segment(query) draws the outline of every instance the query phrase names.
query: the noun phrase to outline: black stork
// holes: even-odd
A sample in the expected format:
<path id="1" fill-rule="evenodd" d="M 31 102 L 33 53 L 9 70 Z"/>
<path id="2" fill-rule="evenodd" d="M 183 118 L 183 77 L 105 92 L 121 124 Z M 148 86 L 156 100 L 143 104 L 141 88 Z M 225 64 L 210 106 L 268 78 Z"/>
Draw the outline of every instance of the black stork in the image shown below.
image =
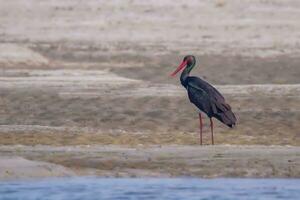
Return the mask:
<path id="1" fill-rule="evenodd" d="M 180 77 L 181 84 L 186 88 L 190 102 L 194 104 L 199 110 L 200 134 L 200 143 L 202 146 L 202 127 L 203 125 L 202 120 L 201 111 L 205 113 L 210 119 L 210 123 L 212 144 L 214 144 L 213 129 L 213 117 L 217 119 L 223 123 L 231 128 L 235 126 L 236 122 L 236 118 L 234 114 L 231 109 L 230 105 L 225 102 L 225 99 L 218 90 L 208 83 L 200 78 L 193 76 L 189 76 L 190 72 L 194 67 L 196 63 L 195 57 L 191 55 L 186 55 L 182 62 L 179 66 L 170 76 L 175 76 L 178 72 L 184 69 Z"/>

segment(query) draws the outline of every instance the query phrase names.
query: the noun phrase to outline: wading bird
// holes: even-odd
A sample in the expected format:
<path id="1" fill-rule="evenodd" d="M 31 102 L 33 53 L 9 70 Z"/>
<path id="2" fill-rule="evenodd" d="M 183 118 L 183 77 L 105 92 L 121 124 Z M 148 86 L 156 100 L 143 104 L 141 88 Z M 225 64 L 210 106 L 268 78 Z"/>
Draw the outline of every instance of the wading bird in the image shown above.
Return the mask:
<path id="1" fill-rule="evenodd" d="M 205 113 L 210 119 L 211 136 L 212 144 L 214 144 L 213 129 L 213 122 L 212 118 L 214 117 L 223 123 L 231 128 L 235 126 L 236 122 L 236 118 L 234 114 L 231 110 L 231 107 L 225 102 L 225 98 L 220 94 L 220 92 L 211 85 L 205 81 L 197 77 L 189 76 L 190 72 L 194 67 L 196 63 L 195 57 L 191 55 L 187 55 L 189 56 L 185 56 L 182 62 L 179 66 L 170 76 L 175 76 L 178 72 L 184 69 L 180 77 L 181 84 L 186 88 L 190 102 L 194 104 L 199 110 L 200 134 L 200 143 L 202 146 L 202 129 L 203 125 L 202 120 L 201 111 Z"/>

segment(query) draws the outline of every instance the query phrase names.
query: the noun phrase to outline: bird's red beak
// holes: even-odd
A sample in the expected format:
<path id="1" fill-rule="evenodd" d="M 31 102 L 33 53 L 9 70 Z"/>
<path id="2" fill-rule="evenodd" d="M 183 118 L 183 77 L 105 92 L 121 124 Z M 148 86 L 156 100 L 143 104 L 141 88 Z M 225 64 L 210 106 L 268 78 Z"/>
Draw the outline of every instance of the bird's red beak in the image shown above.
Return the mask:
<path id="1" fill-rule="evenodd" d="M 171 76 L 175 76 L 178 72 L 185 68 L 187 64 L 187 61 L 182 61 L 182 62 L 178 67 L 171 75 Z"/>

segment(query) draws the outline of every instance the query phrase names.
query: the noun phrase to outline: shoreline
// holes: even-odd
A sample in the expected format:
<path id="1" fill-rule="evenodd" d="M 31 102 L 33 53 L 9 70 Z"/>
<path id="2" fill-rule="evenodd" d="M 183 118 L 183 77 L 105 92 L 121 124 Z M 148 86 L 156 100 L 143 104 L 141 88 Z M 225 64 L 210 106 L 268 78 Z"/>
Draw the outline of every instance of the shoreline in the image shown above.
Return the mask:
<path id="1" fill-rule="evenodd" d="M 34 146 L 11 145 L 7 146 L 0 146 L 0 163 L 6 163 L 7 168 L 0 166 L 0 180 L 12 180 L 32 178 L 69 176 L 73 177 L 82 176 L 117 177 L 187 177 L 210 178 L 300 178 L 300 147 L 294 146 L 274 146 L 252 145 L 219 145 L 211 146 L 209 145 L 200 147 L 195 145 L 192 146 L 182 145 L 149 146 L 139 145 L 135 147 L 130 147 L 110 145 L 56 146 L 57 147 L 41 145 Z M 29 165 L 34 170 L 27 170 Z M 5 162 L 9 157 L 11 162 Z M 5 170 L 11 171 L 5 174 Z"/>

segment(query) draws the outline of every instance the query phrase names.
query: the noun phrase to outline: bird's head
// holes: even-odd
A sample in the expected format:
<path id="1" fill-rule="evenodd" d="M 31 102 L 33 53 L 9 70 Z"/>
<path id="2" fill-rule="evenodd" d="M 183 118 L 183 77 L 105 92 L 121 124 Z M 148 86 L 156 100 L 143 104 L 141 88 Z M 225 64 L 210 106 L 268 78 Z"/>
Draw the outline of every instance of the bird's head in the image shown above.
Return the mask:
<path id="1" fill-rule="evenodd" d="M 196 62 L 196 60 L 194 56 L 192 55 L 187 55 L 187 57 L 186 55 L 181 63 L 177 68 L 171 75 L 171 76 L 175 76 L 178 72 L 186 68 L 190 70 L 189 71 L 195 66 Z"/>

